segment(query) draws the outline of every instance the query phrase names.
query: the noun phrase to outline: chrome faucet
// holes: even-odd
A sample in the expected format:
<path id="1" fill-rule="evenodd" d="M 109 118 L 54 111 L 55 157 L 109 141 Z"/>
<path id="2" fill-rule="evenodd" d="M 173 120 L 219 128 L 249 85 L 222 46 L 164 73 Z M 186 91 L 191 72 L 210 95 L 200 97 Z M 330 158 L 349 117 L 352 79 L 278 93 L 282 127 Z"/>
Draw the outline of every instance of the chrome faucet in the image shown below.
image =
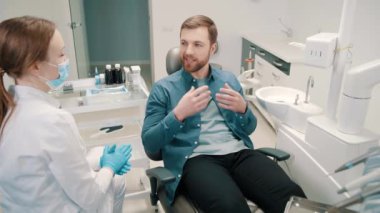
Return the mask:
<path id="1" fill-rule="evenodd" d="M 288 37 L 286 38 L 291 38 L 293 36 L 293 32 L 292 28 L 288 26 L 283 22 L 281 18 L 278 18 L 278 22 L 279 21 L 281 25 L 284 29 L 281 30 L 281 32 L 282 32 Z"/>
<path id="2" fill-rule="evenodd" d="M 304 103 L 308 103 L 309 91 L 309 89 L 313 87 L 314 85 L 314 80 L 312 76 L 309 76 L 307 83 L 305 98 Z"/>

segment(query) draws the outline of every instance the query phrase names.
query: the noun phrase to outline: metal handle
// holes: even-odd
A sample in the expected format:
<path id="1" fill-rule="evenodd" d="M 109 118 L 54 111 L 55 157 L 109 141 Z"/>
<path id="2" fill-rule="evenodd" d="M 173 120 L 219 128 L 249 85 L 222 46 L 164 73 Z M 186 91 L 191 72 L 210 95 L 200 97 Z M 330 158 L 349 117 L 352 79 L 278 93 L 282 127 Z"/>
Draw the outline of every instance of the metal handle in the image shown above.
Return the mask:
<path id="1" fill-rule="evenodd" d="M 71 28 L 74 29 L 78 27 L 81 27 L 82 25 L 82 23 L 80 22 L 71 22 L 70 25 Z"/>
<path id="2" fill-rule="evenodd" d="M 272 75 L 276 81 L 280 80 L 280 76 L 279 76 L 276 74 L 272 72 Z"/>
<path id="3" fill-rule="evenodd" d="M 298 93 L 295 98 L 294 105 L 298 105 L 299 95 Z"/>
<path id="4" fill-rule="evenodd" d="M 262 56 L 265 56 L 267 54 L 265 52 L 261 51 L 259 51 L 258 54 Z"/>
<path id="5" fill-rule="evenodd" d="M 282 63 L 275 61 L 271 62 L 276 66 L 278 67 L 282 67 L 284 65 Z"/>
<path id="6" fill-rule="evenodd" d="M 254 51 L 256 50 L 256 47 L 250 46 L 249 48 Z"/>
<path id="7" fill-rule="evenodd" d="M 260 79 L 262 76 L 262 74 L 258 71 L 254 73 L 256 74 L 254 75 L 257 75 Z"/>

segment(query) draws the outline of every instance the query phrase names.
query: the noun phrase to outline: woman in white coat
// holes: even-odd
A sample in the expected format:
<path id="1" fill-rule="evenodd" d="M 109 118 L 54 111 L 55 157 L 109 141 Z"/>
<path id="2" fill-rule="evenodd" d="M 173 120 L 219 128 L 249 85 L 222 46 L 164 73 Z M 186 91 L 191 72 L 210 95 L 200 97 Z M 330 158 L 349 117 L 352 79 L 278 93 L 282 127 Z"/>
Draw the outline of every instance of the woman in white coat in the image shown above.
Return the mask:
<path id="1" fill-rule="evenodd" d="M 6 20 L 0 23 L 0 126 L 0 211 L 11 212 L 121 212 L 125 189 L 123 176 L 114 176 L 125 174 L 130 168 L 129 160 L 131 151 L 130 146 L 111 146 L 104 149 L 101 157 L 94 158 L 96 162 L 87 162 L 86 157 L 86 151 L 72 115 L 59 107 L 59 102 L 46 93 L 61 85 L 67 77 L 69 71 L 68 60 L 64 52 L 64 43 L 61 35 L 53 23 L 47 20 L 29 16 L 25 16 Z M 10 94 L 4 87 L 3 78 L 5 74 L 13 78 L 16 84 Z M 94 172 L 90 165 L 98 166 L 98 171 Z"/>

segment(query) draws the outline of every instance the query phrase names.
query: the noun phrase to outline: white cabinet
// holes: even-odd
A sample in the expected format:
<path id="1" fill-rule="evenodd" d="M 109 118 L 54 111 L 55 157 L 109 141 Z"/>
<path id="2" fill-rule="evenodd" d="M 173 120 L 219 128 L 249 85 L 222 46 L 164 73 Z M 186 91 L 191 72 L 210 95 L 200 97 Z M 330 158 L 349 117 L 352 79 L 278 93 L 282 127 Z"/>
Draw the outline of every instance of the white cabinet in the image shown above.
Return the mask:
<path id="1" fill-rule="evenodd" d="M 255 61 L 255 73 L 254 77 L 260 80 L 261 85 L 262 87 L 269 86 L 279 86 L 279 85 L 283 86 L 287 85 L 289 80 L 289 76 L 285 74 L 280 70 L 276 67 L 271 64 L 260 56 L 256 54 Z"/>
<path id="2" fill-rule="evenodd" d="M 131 144 L 132 148 L 132 155 L 131 160 L 132 168 L 143 168 L 148 169 L 150 165 L 149 159 L 145 154 L 141 139 L 141 128 L 144 117 L 146 104 L 148 93 L 146 89 L 142 89 L 137 91 L 130 91 L 123 93 L 104 93 L 100 96 L 88 97 L 88 89 L 95 87 L 91 85 L 87 87 L 82 87 L 68 93 L 56 92 L 51 94 L 61 102 L 61 107 L 73 114 L 81 135 L 85 143 L 87 148 L 109 144 Z M 127 194 L 126 197 L 147 196 L 149 192 L 148 181 L 145 175 L 141 175 L 140 180 L 145 190 L 131 194 Z"/>

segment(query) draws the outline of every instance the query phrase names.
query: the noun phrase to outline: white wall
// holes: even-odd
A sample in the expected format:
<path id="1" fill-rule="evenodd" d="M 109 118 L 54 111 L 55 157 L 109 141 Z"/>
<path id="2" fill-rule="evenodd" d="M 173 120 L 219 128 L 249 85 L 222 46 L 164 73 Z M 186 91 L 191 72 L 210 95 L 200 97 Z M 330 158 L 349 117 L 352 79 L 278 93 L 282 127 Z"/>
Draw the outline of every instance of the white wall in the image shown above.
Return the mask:
<path id="1" fill-rule="evenodd" d="M 344 0 L 289 0 L 289 14 L 290 24 L 294 31 L 295 40 L 300 41 L 304 41 L 309 36 L 321 32 L 338 32 L 342 9 Z M 357 0 L 357 6 L 355 16 L 354 31 L 352 35 L 353 47 L 353 65 L 357 65 L 380 57 L 380 41 L 378 38 L 380 31 L 380 26 L 377 21 L 380 20 L 380 1 L 376 0 Z"/>
<path id="2" fill-rule="evenodd" d="M 74 45 L 72 31 L 69 25 L 70 21 L 70 15 L 69 4 L 68 0 L 32 0 L 34 1 L 26 0 L 0 0 L 0 21 L 10 18 L 19 16 L 30 15 L 48 19 L 52 21 L 56 24 L 58 29 L 61 33 L 65 42 L 65 46 L 66 52 L 70 59 L 70 67 L 71 71 L 69 79 L 77 79 L 78 74 L 77 74 Z M 9 81 L 6 83 L 9 84 Z"/>
<path id="3" fill-rule="evenodd" d="M 279 17 L 293 29 L 295 41 L 304 42 L 308 36 L 321 32 L 338 32 L 343 3 L 343 0 L 291 0 L 285 1 L 265 0 L 240 0 L 230 1 L 210 0 L 206 1 L 198 0 L 191 1 L 179 0 L 165 0 L 157 1 L 151 0 L 152 55 L 154 77 L 156 81 L 166 76 L 165 59 L 168 49 L 179 45 L 179 29 L 182 22 L 191 15 L 202 14 L 209 16 L 215 21 L 219 31 L 220 52 L 212 58 L 213 62 L 222 64 L 225 69 L 239 74 L 241 51 L 241 39 L 238 32 L 247 31 L 254 31 L 265 33 L 280 34 L 281 26 L 278 21 Z M 380 18 L 380 0 L 357 0 L 354 31 L 352 36 L 353 46 L 352 66 L 358 65 L 380 57 L 380 41 L 377 37 L 380 33 L 380 26 L 378 22 Z M 379 123 L 380 113 L 380 84 L 374 90 L 365 126 L 373 131 L 380 133 L 380 127 Z"/>
<path id="4" fill-rule="evenodd" d="M 321 31 L 326 32 L 338 32 L 343 0 L 289 0 L 285 1 L 271 0 L 236 0 L 232 1 L 210 0 L 195 0 L 191 1 L 183 0 L 150 0 L 151 14 L 152 64 L 154 79 L 156 81 L 166 76 L 165 59 L 168 49 L 179 45 L 179 27 L 185 19 L 193 15 L 202 14 L 209 16 L 215 21 L 219 31 L 220 52 L 215 55 L 211 60 L 216 63 L 222 64 L 225 69 L 238 74 L 240 69 L 241 45 L 241 39 L 239 33 L 243 31 L 255 31 L 263 33 L 281 34 L 279 30 L 283 29 L 278 20 L 280 18 L 293 29 L 295 41 L 304 41 L 306 37 Z M 52 1 L 46 0 L 0 0 L 0 21 L 12 17 L 24 15 L 33 15 L 43 17 L 54 21 L 63 35 L 66 45 L 70 59 L 72 73 L 71 78 L 76 78 L 77 74 L 73 39 L 72 32 L 69 27 L 70 17 L 68 0 L 56 0 Z M 380 0 L 357 0 L 354 31 L 352 36 L 353 44 L 353 66 L 373 60 L 380 57 L 380 40 L 378 36 L 380 32 L 380 26 L 378 22 L 380 18 Z M 380 84 L 373 91 L 366 122 L 366 127 L 380 134 L 380 127 L 379 123 L 380 113 Z"/>
<path id="5" fill-rule="evenodd" d="M 167 51 L 171 48 L 179 45 L 179 33 L 182 22 L 190 16 L 201 14 L 208 16 L 214 20 L 218 29 L 219 34 L 218 39 L 220 46 L 220 51 L 210 60 L 222 65 L 225 70 L 231 71 L 237 74 L 240 72 L 241 45 L 241 39 L 239 32 L 250 30 L 266 33 L 271 33 L 280 34 L 280 24 L 278 20 L 279 16 L 286 24 L 287 20 L 287 1 L 269 0 L 223 0 L 194 0 L 190 1 L 186 0 L 150 0 L 151 12 L 151 21 L 152 43 L 151 47 L 153 52 L 152 57 L 153 64 L 154 82 L 166 76 L 165 59 Z"/>
<path id="6" fill-rule="evenodd" d="M 306 37 L 321 32 L 338 32 L 342 9 L 344 0 L 289 0 L 289 17 L 291 25 L 294 31 L 294 38 L 299 41 L 304 41 Z M 376 0 L 357 0 L 357 6 L 355 16 L 354 31 L 351 37 L 353 46 L 352 51 L 352 66 L 356 66 L 369 61 L 380 58 L 380 41 L 379 37 L 380 31 L 380 26 L 378 22 L 380 19 L 380 1 Z M 379 123 L 380 115 L 380 85 L 377 85 L 373 91 L 372 96 L 365 124 L 365 127 L 379 134 L 380 134 L 380 127 Z"/>

